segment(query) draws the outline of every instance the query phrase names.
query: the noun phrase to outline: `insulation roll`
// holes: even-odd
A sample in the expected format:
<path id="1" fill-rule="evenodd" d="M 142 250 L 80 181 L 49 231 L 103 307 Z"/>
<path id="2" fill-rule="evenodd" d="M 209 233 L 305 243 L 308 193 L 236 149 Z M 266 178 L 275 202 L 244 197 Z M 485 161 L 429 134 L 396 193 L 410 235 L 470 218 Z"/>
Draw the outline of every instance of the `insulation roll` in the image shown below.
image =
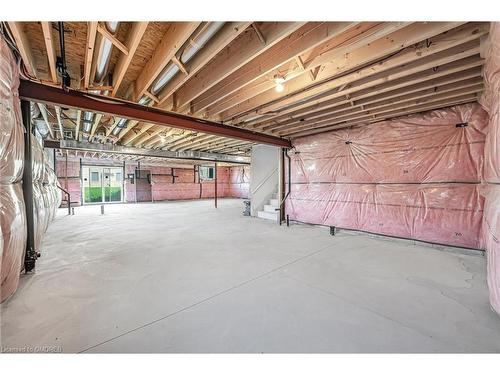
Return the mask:
<path id="1" fill-rule="evenodd" d="M 43 185 L 39 182 L 33 182 L 33 199 L 34 221 L 34 242 L 36 251 L 41 251 L 41 245 L 43 237 L 46 227 L 46 204 L 44 198 L 43 189 Z"/>
<path id="2" fill-rule="evenodd" d="M 45 169 L 44 160 L 44 156 L 43 149 L 36 137 L 32 135 L 31 137 L 32 151 L 32 175 L 33 181 L 43 181 L 44 177 L 44 167 Z"/>
<path id="3" fill-rule="evenodd" d="M 19 83 L 19 74 L 17 65 L 11 52 L 4 40 L 0 37 L 0 144 L 0 184 L 14 183 L 21 180 L 23 171 L 24 149 L 24 128 L 21 121 L 20 101 L 17 94 Z"/>
<path id="4" fill-rule="evenodd" d="M 485 81 L 485 89 L 480 102 L 489 113 L 489 125 L 485 145 L 485 157 L 483 181 L 483 194 L 485 198 L 485 205 L 482 229 L 484 245 L 486 249 L 487 265 L 487 278 L 491 305 L 496 312 L 500 314 L 500 22 L 491 22 L 489 35 L 490 41 L 486 56 L 484 73 Z"/>
<path id="5" fill-rule="evenodd" d="M 23 261 L 26 244 L 26 229 L 25 208 L 21 183 L 0 185 L 0 242 L 2 245 L 2 250 L 0 254 L 0 260 L 1 268 L 0 277 L 1 281 L 0 298 L 2 302 L 8 298 L 14 293 L 18 286 L 20 273 L 23 267 Z"/>
<path id="6" fill-rule="evenodd" d="M 292 220 L 364 231 L 449 245 L 477 248 L 481 246 L 480 236 L 484 200 L 478 192 L 483 170 L 485 136 L 488 124 L 488 115 L 476 102 L 379 122 L 372 124 L 294 139 L 295 152 L 291 153 L 291 193 L 286 203 L 286 212 Z"/>

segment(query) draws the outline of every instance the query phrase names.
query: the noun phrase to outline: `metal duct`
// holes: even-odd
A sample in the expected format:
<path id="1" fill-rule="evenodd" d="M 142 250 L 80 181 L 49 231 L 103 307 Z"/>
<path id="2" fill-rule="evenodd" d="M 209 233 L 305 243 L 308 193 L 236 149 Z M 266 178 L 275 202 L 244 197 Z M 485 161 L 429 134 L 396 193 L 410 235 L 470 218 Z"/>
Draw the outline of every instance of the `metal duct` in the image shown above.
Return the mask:
<path id="1" fill-rule="evenodd" d="M 111 55 L 113 45 L 111 41 L 104 37 L 99 49 L 98 58 L 96 65 L 96 69 L 94 79 L 94 83 L 98 85 L 102 84 L 106 74 L 108 67 Z M 115 34 L 119 26 L 119 22 L 106 22 L 105 27 L 110 33 Z"/>
<path id="2" fill-rule="evenodd" d="M 116 136 L 120 133 L 121 130 L 127 127 L 127 124 L 128 120 L 123 118 L 121 118 L 118 122 L 117 126 L 113 129 L 112 134 Z M 139 101 L 138 103 L 142 105 L 147 105 L 150 101 L 149 97 L 143 96 Z"/>
<path id="3" fill-rule="evenodd" d="M 93 113 L 89 112 L 85 112 L 83 116 L 83 130 L 85 133 L 89 133 L 91 129 L 92 125 Z"/>
<path id="4" fill-rule="evenodd" d="M 225 22 L 211 22 L 208 27 L 192 39 L 184 49 L 179 59 L 184 64 L 188 62 L 223 26 Z M 153 83 L 149 89 L 152 94 L 157 95 L 161 90 L 180 70 L 173 62 L 169 62 Z"/>
<path id="5" fill-rule="evenodd" d="M 101 42 L 99 48 L 98 58 L 96 64 L 96 68 L 94 78 L 94 85 L 101 85 L 106 75 L 109 65 L 109 63 L 113 46 L 112 42 L 107 39 L 108 38 L 103 37 Z M 94 114 L 90 112 L 84 112 L 83 117 L 83 132 L 88 133 L 91 131 Z M 110 33 L 115 34 L 119 26 L 120 22 L 106 22 L 105 25 L 106 28 Z M 92 91 L 90 92 L 99 94 L 99 91 Z"/>

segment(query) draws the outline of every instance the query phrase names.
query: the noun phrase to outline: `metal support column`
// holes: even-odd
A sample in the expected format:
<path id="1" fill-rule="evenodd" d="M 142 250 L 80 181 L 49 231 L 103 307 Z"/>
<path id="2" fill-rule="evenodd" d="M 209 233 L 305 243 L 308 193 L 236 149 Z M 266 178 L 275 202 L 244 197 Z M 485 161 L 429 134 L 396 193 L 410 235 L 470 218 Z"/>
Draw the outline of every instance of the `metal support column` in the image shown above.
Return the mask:
<path id="1" fill-rule="evenodd" d="M 24 149 L 24 165 L 22 186 L 26 212 L 27 234 L 26 250 L 25 254 L 24 265 L 25 272 L 31 271 L 35 268 L 35 264 L 37 257 L 34 238 L 35 233 L 34 222 L 33 195 L 32 157 L 31 136 L 32 132 L 31 119 L 31 111 L 30 102 L 25 100 L 21 101 L 22 120 L 26 131 L 24 137 L 25 148 Z"/>
<path id="2" fill-rule="evenodd" d="M 68 152 L 66 149 L 65 164 L 65 189 L 68 190 L 69 190 L 68 187 Z"/>
<path id="3" fill-rule="evenodd" d="M 215 208 L 217 208 L 217 163 L 215 163 L 214 173 L 215 181 L 215 192 L 214 196 L 215 200 Z"/>
<path id="4" fill-rule="evenodd" d="M 278 220 L 280 225 L 285 219 L 285 213 L 283 209 L 282 208 L 281 202 L 283 202 L 285 197 L 285 154 L 286 150 L 285 148 L 281 148 L 279 166 L 279 201 L 280 203 L 279 216 Z"/>

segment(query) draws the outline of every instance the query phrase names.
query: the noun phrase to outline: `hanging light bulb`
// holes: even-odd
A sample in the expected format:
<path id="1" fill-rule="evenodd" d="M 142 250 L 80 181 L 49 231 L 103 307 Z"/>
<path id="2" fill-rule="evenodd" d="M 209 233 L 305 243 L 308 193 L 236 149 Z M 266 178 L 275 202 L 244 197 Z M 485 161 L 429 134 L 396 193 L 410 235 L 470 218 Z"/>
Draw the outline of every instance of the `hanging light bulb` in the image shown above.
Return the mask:
<path id="1" fill-rule="evenodd" d="M 162 144 L 166 144 L 165 143 L 167 139 L 167 134 L 165 133 L 160 133 L 159 136 L 160 140 Z"/>
<path id="2" fill-rule="evenodd" d="M 284 86 L 285 78 L 282 76 L 277 75 L 274 77 L 274 81 L 276 85 L 275 88 L 275 90 L 278 92 L 283 92 L 284 90 Z"/>

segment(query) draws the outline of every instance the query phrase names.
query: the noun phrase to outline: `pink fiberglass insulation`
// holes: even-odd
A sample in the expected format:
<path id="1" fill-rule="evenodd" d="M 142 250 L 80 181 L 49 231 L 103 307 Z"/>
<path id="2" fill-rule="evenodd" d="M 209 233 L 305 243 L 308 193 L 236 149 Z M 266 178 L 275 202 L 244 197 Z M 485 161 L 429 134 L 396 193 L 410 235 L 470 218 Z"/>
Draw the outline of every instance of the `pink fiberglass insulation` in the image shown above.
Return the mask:
<path id="1" fill-rule="evenodd" d="M 2 302 L 12 295 L 17 288 L 19 280 L 20 273 L 23 267 L 23 262 L 26 239 L 26 230 L 25 209 L 21 182 L 13 184 L 8 184 L 0 185 L 0 244 L 2 244 L 2 250 L 0 254 L 0 263 L 1 267 L 0 276 L 1 280 L 0 301 Z"/>
<path id="2" fill-rule="evenodd" d="M 0 37 L 0 184 L 14 183 L 21 180 L 23 171 L 24 147 L 24 128 L 21 121 L 20 101 L 18 96 L 19 78 L 19 73 L 17 65 L 11 52 L 4 40 Z"/>
<path id="3" fill-rule="evenodd" d="M 80 164 L 78 160 L 68 160 L 67 165 L 64 159 L 58 159 L 56 162 L 56 173 L 59 185 L 70 193 L 72 202 L 81 202 L 81 189 L 80 168 Z M 66 165 L 68 170 L 66 172 Z M 67 198 L 64 196 L 65 200 Z"/>
<path id="4" fill-rule="evenodd" d="M 496 312 L 500 314 L 500 185 L 487 184 L 485 194 L 485 202 L 483 222 L 483 237 L 486 250 L 487 264 L 487 279 L 491 305 Z"/>
<path id="5" fill-rule="evenodd" d="M 236 198 L 248 198 L 249 196 L 250 170 L 250 166 L 236 166 L 229 168 L 230 172 L 230 175 L 228 196 Z"/>
<path id="6" fill-rule="evenodd" d="M 485 81 L 485 89 L 481 99 L 481 103 L 489 113 L 489 124 L 485 146 L 484 183 L 483 192 L 485 199 L 485 209 L 483 221 L 483 239 L 486 250 L 487 260 L 487 278 L 490 296 L 490 304 L 500 314 L 500 22 L 491 22 L 488 47 L 486 51 L 486 57 L 484 73 Z"/>
<path id="7" fill-rule="evenodd" d="M 19 276 L 23 266 L 23 257 L 25 249 L 26 231 L 25 210 L 21 183 L 24 161 L 24 128 L 21 121 L 20 101 L 18 96 L 19 74 L 16 62 L 10 50 L 4 40 L 0 37 L 0 286 L 0 301 L 2 302 L 12 295 L 18 286 Z"/>
<path id="8" fill-rule="evenodd" d="M 483 200 L 479 193 L 482 170 L 487 114 L 478 104 L 474 103 L 419 114 L 350 129 L 345 129 L 297 139 L 293 142 L 295 148 L 290 154 L 292 160 L 291 193 L 286 205 L 287 212 L 292 220 L 365 231 L 450 245 L 477 248 L 481 245 L 480 236 L 483 206 Z"/>

